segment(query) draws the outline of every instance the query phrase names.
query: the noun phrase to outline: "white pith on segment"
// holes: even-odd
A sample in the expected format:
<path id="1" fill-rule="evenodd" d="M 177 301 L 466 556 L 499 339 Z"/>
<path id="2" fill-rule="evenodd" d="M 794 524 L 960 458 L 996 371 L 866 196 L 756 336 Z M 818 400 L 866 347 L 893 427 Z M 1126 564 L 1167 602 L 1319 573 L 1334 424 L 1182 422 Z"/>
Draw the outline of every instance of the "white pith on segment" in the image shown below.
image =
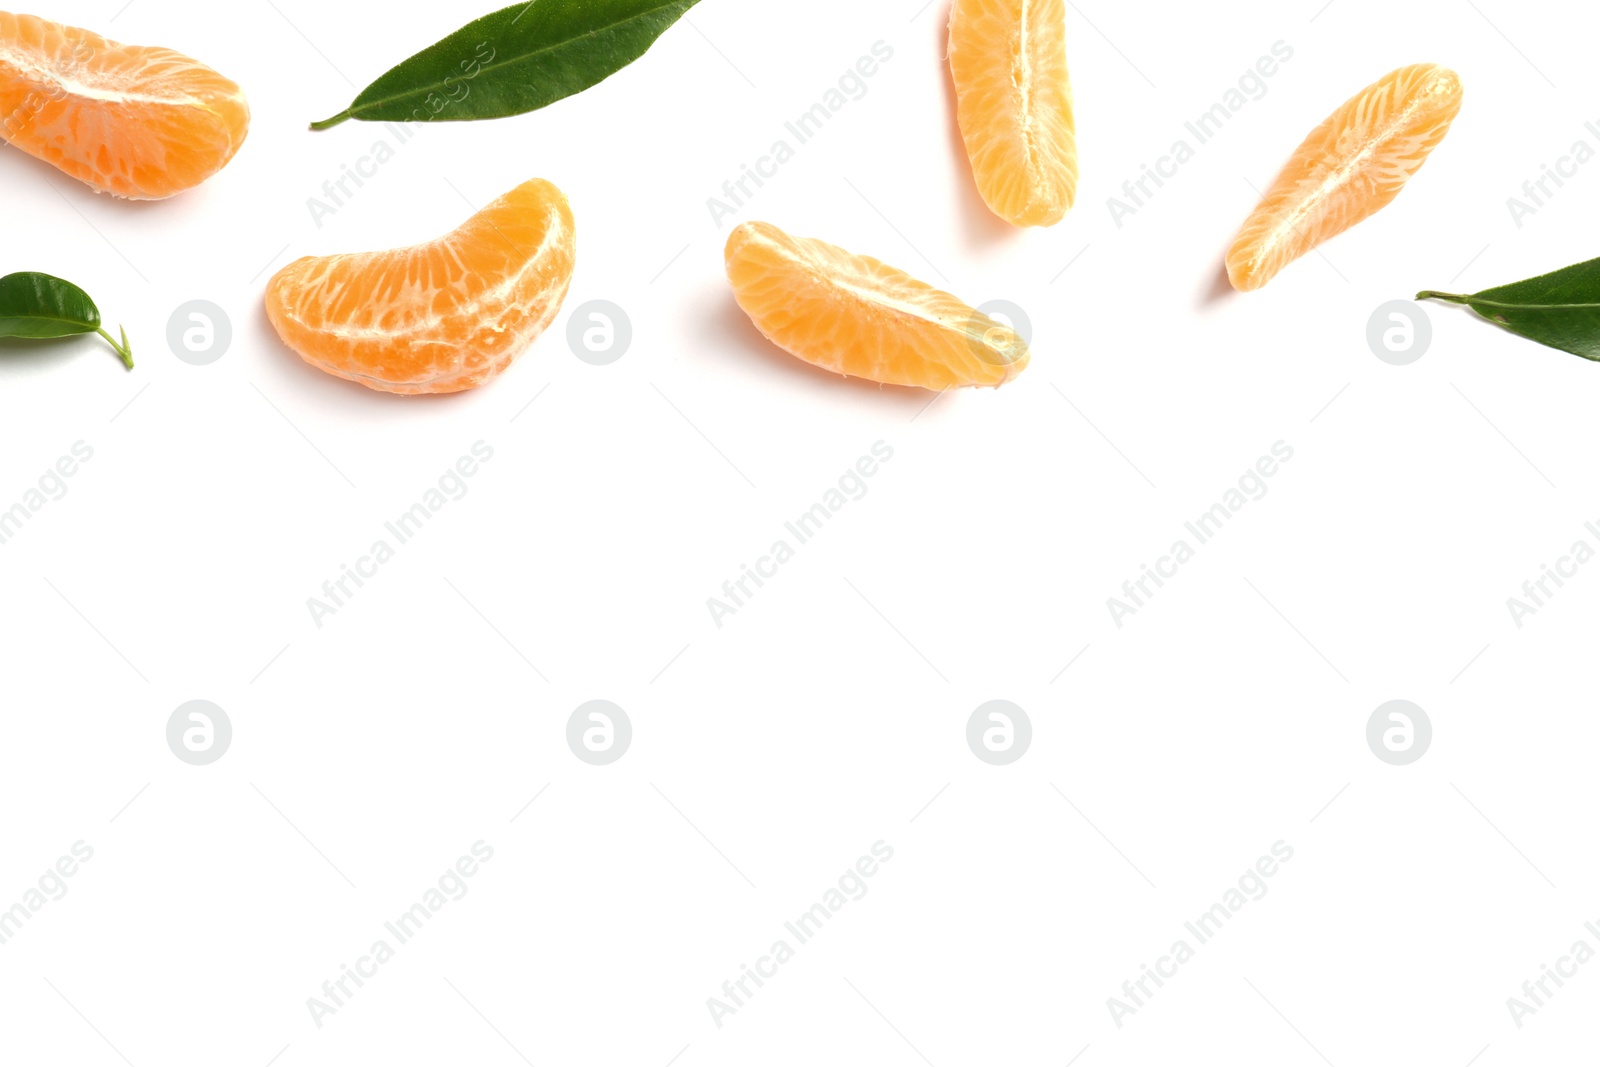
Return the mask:
<path id="1" fill-rule="evenodd" d="M 1030 353 L 1015 332 L 957 299 L 869 256 L 855 255 L 820 240 L 794 237 L 767 223 L 746 223 L 731 234 L 726 253 L 728 271 L 737 301 L 764 335 L 780 347 L 806 361 L 832 371 L 877 382 L 939 389 L 964 385 L 1001 385 L 1027 366 Z"/>
<path id="2" fill-rule="evenodd" d="M 1071 87 L 1065 59 L 1065 0 L 953 0 L 949 33 L 949 60 L 956 91 L 958 120 L 980 194 L 994 213 L 1018 226 L 1052 225 L 1064 216 L 1075 200 L 1078 164 Z"/>
<path id="3" fill-rule="evenodd" d="M 1240 230 L 1227 256 L 1227 270 L 1236 289 L 1259 289 L 1284 268 L 1322 242 L 1354 226 L 1392 202 L 1443 139 L 1462 104 L 1462 87 L 1454 71 L 1432 64 L 1419 64 L 1395 70 L 1347 101 L 1306 137 Z M 1309 159 L 1312 165 L 1302 173 L 1299 164 Z"/>
<path id="4" fill-rule="evenodd" d="M 303 258 L 282 269 L 268 285 L 268 314 L 285 342 L 310 363 L 334 375 L 383 391 L 402 393 L 450 392 L 473 388 L 497 376 L 549 326 L 565 297 L 573 269 L 574 224 L 565 197 L 550 183 L 535 179 L 500 197 L 442 240 L 390 251 Z"/>
<path id="5" fill-rule="evenodd" d="M 248 129 L 249 109 L 241 88 L 204 64 L 168 48 L 123 45 L 83 29 L 58 25 L 32 16 L 0 12 L 0 138 L 106 193 L 133 199 L 162 199 L 194 186 L 219 170 L 235 155 Z"/>

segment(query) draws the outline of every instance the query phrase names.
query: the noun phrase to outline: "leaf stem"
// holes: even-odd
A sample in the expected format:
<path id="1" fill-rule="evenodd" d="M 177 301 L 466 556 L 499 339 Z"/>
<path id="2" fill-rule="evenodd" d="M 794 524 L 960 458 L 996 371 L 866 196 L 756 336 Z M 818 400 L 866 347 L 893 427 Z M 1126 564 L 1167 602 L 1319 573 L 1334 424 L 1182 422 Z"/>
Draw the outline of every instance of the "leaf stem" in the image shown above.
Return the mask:
<path id="1" fill-rule="evenodd" d="M 319 131 L 329 129 L 353 117 L 351 111 L 347 109 L 339 114 L 327 119 L 311 123 L 309 128 L 314 131 Z"/>
<path id="2" fill-rule="evenodd" d="M 1428 299 L 1436 299 L 1461 304 L 1469 304 L 1471 299 L 1468 295 L 1452 294 L 1429 290 L 1426 290 L 1418 293 L 1415 299 L 1419 300 Z"/>
<path id="3" fill-rule="evenodd" d="M 102 328 L 97 328 L 95 332 L 107 341 L 120 357 L 126 368 L 130 370 L 134 368 L 134 364 L 131 347 L 128 341 L 125 328 L 121 328 L 121 345 Z"/>

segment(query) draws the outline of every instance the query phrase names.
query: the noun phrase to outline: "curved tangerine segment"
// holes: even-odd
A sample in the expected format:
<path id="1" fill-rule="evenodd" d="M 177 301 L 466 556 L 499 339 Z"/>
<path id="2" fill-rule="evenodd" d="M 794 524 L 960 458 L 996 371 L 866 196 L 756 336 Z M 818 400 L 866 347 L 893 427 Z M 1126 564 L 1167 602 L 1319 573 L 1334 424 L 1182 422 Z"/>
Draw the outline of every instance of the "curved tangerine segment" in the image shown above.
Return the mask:
<path id="1" fill-rule="evenodd" d="M 1244 291 L 1261 288 L 1292 261 L 1372 215 L 1392 201 L 1444 137 L 1462 105 L 1463 89 L 1456 73 L 1439 65 L 1419 64 L 1397 69 L 1351 98 L 1304 140 L 1240 231 L 1228 253 L 1225 265 L 1234 288 Z"/>
<path id="2" fill-rule="evenodd" d="M 447 393 L 477 388 L 497 376 L 546 329 L 558 312 L 570 284 L 575 262 L 575 223 L 565 195 L 550 182 L 535 178 L 504 195 L 439 240 L 393 251 L 302 258 L 280 270 L 268 284 L 267 315 L 285 343 L 314 367 L 376 390 L 400 394 Z"/>
<path id="3" fill-rule="evenodd" d="M 228 163 L 245 140 L 251 115 L 241 87 L 190 57 L 166 48 L 123 45 L 82 29 L 52 23 L 33 16 L 0 12 L 0 138 L 99 190 L 130 199 L 164 199 L 202 183 Z"/>
<path id="4" fill-rule="evenodd" d="M 1072 95 L 1066 60 L 1064 0 L 953 0 L 949 30 L 949 60 L 956 93 L 958 121 L 980 195 L 998 216 L 1018 226 L 1048 226 L 1059 222 L 1073 205 L 1079 175 Z"/>
<path id="5" fill-rule="evenodd" d="M 881 383 L 941 390 L 955 386 L 999 386 L 1017 376 L 1030 362 L 1028 346 L 1013 330 L 955 298 L 869 256 L 856 255 L 819 240 L 793 237 L 767 222 L 749 222 L 737 228 L 726 243 L 726 269 L 736 300 L 764 336 L 791 354 L 827 370 Z"/>

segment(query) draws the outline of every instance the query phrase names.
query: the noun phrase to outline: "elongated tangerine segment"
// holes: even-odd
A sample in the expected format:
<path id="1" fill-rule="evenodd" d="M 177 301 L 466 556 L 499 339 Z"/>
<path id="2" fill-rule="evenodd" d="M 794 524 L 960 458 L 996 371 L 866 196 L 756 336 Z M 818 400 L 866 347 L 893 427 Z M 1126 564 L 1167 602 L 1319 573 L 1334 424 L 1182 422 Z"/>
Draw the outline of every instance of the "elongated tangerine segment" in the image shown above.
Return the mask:
<path id="1" fill-rule="evenodd" d="M 506 193 L 440 240 L 391 251 L 302 258 L 281 269 L 269 283 L 266 301 L 268 317 L 285 343 L 309 363 L 329 373 L 380 391 L 402 394 L 459 392 L 481 386 L 503 372 L 553 321 L 569 288 L 575 262 L 575 223 L 565 195 L 550 182 L 535 178 Z"/>
<path id="2" fill-rule="evenodd" d="M 882 383 L 940 390 L 955 386 L 998 386 L 1017 376 L 1031 358 L 1026 344 L 1013 330 L 955 298 L 869 256 L 856 255 L 820 240 L 794 237 L 766 222 L 749 222 L 735 229 L 726 244 L 726 269 L 736 300 L 763 335 L 786 351 L 807 362 L 838 373 Z"/>
<path id="3" fill-rule="evenodd" d="M 240 86 L 194 59 L 168 48 L 122 45 L 91 32 L 30 16 L 0 12 L 0 138 L 101 191 L 132 199 L 164 199 L 200 184 L 228 164 L 246 138 L 251 114 Z"/>
<path id="4" fill-rule="evenodd" d="M 1240 231 L 1225 259 L 1230 281 L 1239 291 L 1259 289 L 1292 261 L 1377 212 L 1393 200 L 1444 137 L 1462 104 L 1463 90 L 1457 74 L 1441 65 L 1419 64 L 1397 69 L 1351 98 L 1304 140 Z"/>
<path id="5" fill-rule="evenodd" d="M 1059 222 L 1073 205 L 1078 179 L 1078 159 L 1071 87 L 1066 61 L 1064 0 L 953 0 L 949 30 L 949 60 L 956 93 L 958 121 L 980 195 L 995 214 L 1017 226 L 1048 226 Z"/>

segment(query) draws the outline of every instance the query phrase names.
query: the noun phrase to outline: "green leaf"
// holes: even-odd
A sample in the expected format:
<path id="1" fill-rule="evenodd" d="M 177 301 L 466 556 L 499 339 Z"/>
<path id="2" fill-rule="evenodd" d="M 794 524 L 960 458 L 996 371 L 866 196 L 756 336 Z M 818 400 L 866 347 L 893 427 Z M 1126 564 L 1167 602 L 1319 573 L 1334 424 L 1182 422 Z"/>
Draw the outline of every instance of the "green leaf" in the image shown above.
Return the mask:
<path id="1" fill-rule="evenodd" d="M 1426 291 L 1419 293 L 1417 299 L 1438 299 L 1466 305 L 1482 317 L 1514 333 L 1544 345 L 1600 362 L 1600 258 L 1532 278 L 1468 295 Z"/>
<path id="2" fill-rule="evenodd" d="M 453 121 L 505 117 L 538 109 L 591 87 L 635 61 L 699 0 L 530 0 L 480 18 L 396 66 L 363 90 L 345 112 L 311 125 L 317 131 L 353 118 L 371 121 Z"/>
<path id="3" fill-rule="evenodd" d="M 93 300 L 79 287 L 62 279 L 42 273 L 25 272 L 11 274 L 0 279 L 0 338 L 47 339 L 94 333 L 106 339 L 129 369 L 133 368 L 132 353 L 124 330 L 120 346 L 101 326 L 101 314 Z"/>

